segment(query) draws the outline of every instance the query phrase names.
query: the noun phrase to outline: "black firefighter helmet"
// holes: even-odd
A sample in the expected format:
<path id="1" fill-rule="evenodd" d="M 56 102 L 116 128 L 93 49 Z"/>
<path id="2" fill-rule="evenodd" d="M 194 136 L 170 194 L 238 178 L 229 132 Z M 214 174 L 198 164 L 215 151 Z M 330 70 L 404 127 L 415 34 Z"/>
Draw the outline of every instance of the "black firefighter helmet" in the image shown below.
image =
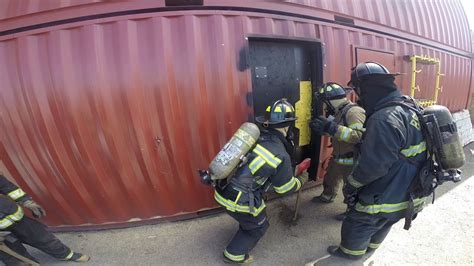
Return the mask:
<path id="1" fill-rule="evenodd" d="M 329 82 L 324 84 L 318 89 L 314 95 L 315 99 L 318 101 L 325 103 L 329 110 L 332 114 L 335 114 L 335 108 L 331 102 L 330 103 L 331 100 L 340 99 L 346 98 L 346 92 L 344 88 L 339 84 L 334 82 Z"/>
<path id="2" fill-rule="evenodd" d="M 297 119 L 295 115 L 295 109 L 292 104 L 288 102 L 286 98 L 283 98 L 276 101 L 271 105 L 266 108 L 265 116 L 259 116 L 255 119 L 258 123 L 262 124 L 263 127 L 268 128 L 268 127 L 273 128 L 283 128 L 289 126 Z"/>
<path id="3" fill-rule="evenodd" d="M 361 63 L 351 69 L 351 78 L 347 85 L 351 86 L 355 88 L 356 93 L 360 94 L 359 88 L 361 81 L 372 76 L 382 76 L 393 77 L 398 75 L 401 73 L 390 73 L 388 69 L 380 63 L 374 62 L 364 62 L 366 63 Z"/>

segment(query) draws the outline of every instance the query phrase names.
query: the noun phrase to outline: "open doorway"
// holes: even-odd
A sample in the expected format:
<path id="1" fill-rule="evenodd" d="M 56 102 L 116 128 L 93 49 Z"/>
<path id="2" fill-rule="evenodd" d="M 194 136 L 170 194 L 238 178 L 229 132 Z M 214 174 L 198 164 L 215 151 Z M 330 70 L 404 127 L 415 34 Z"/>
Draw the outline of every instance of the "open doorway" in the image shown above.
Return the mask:
<path id="1" fill-rule="evenodd" d="M 321 113 L 322 108 L 314 104 L 312 99 L 314 90 L 323 83 L 322 45 L 320 41 L 301 39 L 286 39 L 263 37 L 249 37 L 249 64 L 251 68 L 254 115 L 259 116 L 264 114 L 265 108 L 277 99 L 286 98 L 295 106 L 297 119 L 294 134 L 294 140 L 296 148 L 296 157 L 297 163 L 308 157 L 313 160 L 309 172 L 311 178 L 316 178 L 317 174 L 321 144 L 321 136 L 312 134 L 308 124 L 311 117 Z"/>

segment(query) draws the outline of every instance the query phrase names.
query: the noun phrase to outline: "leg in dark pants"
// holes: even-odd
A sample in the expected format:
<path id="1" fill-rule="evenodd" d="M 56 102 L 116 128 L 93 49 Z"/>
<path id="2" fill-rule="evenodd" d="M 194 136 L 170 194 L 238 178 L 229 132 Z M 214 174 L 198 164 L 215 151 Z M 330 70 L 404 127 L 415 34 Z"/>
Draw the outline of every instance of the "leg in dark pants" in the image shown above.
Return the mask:
<path id="1" fill-rule="evenodd" d="M 7 235 L 4 240 L 4 243 L 8 248 L 24 257 L 25 257 L 32 260 L 33 261 L 37 262 L 37 261 L 31 254 L 30 255 L 26 249 L 19 240 L 14 237 L 10 235 Z M 0 252 L 0 261 L 4 262 L 6 266 L 22 265 L 26 265 L 14 257 L 6 253 L 2 252 Z"/>
<path id="2" fill-rule="evenodd" d="M 61 259 L 69 259 L 73 254 L 70 248 L 65 245 L 51 233 L 47 231 L 46 226 L 39 222 L 26 216 L 22 220 L 14 224 L 7 228 L 17 239 L 23 243 L 27 244 L 40 250 L 56 258 Z"/>
<path id="3" fill-rule="evenodd" d="M 316 202 L 323 202 L 327 203 L 332 202 L 341 188 L 343 183 L 343 180 L 349 175 L 352 170 L 352 166 L 341 165 L 336 163 L 332 158 L 328 165 L 327 171 L 323 181 L 323 191 L 321 195 L 316 197 L 313 201 Z"/>
<path id="4" fill-rule="evenodd" d="M 368 246 L 369 249 L 373 250 L 377 249 L 386 237 L 390 231 L 392 226 L 398 221 L 389 221 L 381 228 L 371 237 L 370 242 Z"/>
<path id="5" fill-rule="evenodd" d="M 234 261 L 240 261 L 244 260 L 246 255 L 255 247 L 258 242 L 263 236 L 269 227 L 269 223 L 266 216 L 265 210 L 256 216 L 249 214 L 236 212 L 232 212 L 228 211 L 229 215 L 239 222 L 239 229 L 230 242 L 226 248 L 224 253 L 226 257 Z"/>
<path id="6" fill-rule="evenodd" d="M 378 247 L 387 235 L 390 230 L 392 225 L 400 219 L 390 220 L 381 216 L 368 214 L 351 210 L 348 213 L 342 224 L 340 250 L 344 253 L 353 256 L 361 256 L 365 254 L 371 243 Z"/>

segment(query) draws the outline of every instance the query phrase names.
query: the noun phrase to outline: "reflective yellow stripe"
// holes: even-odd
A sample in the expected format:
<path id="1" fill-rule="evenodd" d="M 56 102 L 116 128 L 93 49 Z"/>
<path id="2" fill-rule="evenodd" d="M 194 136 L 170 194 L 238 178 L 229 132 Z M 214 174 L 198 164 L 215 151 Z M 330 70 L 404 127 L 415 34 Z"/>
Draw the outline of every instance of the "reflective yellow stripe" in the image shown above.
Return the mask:
<path id="1" fill-rule="evenodd" d="M 341 245 L 339 247 L 344 253 L 356 256 L 360 256 L 365 254 L 366 253 L 366 249 L 362 250 L 351 250 L 346 248 Z"/>
<path id="2" fill-rule="evenodd" d="M 14 223 L 10 220 L 5 218 L 3 219 L 1 219 L 0 222 L 0 229 L 5 229 L 9 227 L 9 226 L 13 224 Z"/>
<path id="3" fill-rule="evenodd" d="M 352 132 L 352 129 L 346 127 L 342 127 L 341 129 L 342 131 L 340 137 L 339 135 L 339 140 L 341 141 L 345 141 L 347 142 L 349 140 L 351 132 Z"/>
<path id="4" fill-rule="evenodd" d="M 259 144 L 257 144 L 253 151 L 254 152 L 262 158 L 264 159 L 267 164 L 274 168 L 277 168 L 278 166 L 281 162 L 282 161 L 262 146 Z"/>
<path id="5" fill-rule="evenodd" d="M 380 246 L 380 242 L 379 244 L 373 243 L 369 243 L 368 247 L 369 247 L 373 249 L 375 249 L 379 247 Z"/>
<path id="6" fill-rule="evenodd" d="M 281 194 L 285 193 L 289 191 L 296 185 L 297 185 L 297 179 L 294 177 L 292 177 L 287 183 L 279 187 L 274 187 L 275 192 Z"/>
<path id="7" fill-rule="evenodd" d="M 17 189 L 12 191 L 7 194 L 11 199 L 16 200 L 22 197 L 27 194 L 20 188 Z"/>
<path id="8" fill-rule="evenodd" d="M 351 185 L 356 188 L 360 188 L 360 187 L 364 186 L 364 184 L 359 182 L 356 180 L 354 178 L 352 175 L 353 174 L 349 175 L 347 179 L 350 185 Z"/>
<path id="9" fill-rule="evenodd" d="M 16 212 L 12 214 L 7 216 L 0 220 L 0 229 L 4 229 L 10 226 L 15 222 L 19 221 L 23 218 L 24 214 L 22 209 L 19 205 L 18 208 Z"/>
<path id="10" fill-rule="evenodd" d="M 350 125 L 349 124 L 349 128 L 358 130 L 359 129 L 363 129 L 363 123 L 357 122 L 354 123 Z"/>
<path id="11" fill-rule="evenodd" d="M 259 177 L 261 178 L 257 178 L 255 181 L 259 186 L 263 185 L 268 179 L 268 177 Z"/>
<path id="12" fill-rule="evenodd" d="M 239 212 L 252 214 L 253 216 L 257 216 L 266 206 L 262 199 L 262 205 L 258 208 L 253 207 L 253 212 L 251 212 L 250 207 L 237 204 L 234 202 L 223 197 L 216 191 L 215 192 L 214 197 L 217 202 L 228 210 L 232 212 Z"/>
<path id="13" fill-rule="evenodd" d="M 252 174 L 254 174 L 265 164 L 265 160 L 259 156 L 258 156 L 249 164 L 249 168 Z"/>
<path id="14" fill-rule="evenodd" d="M 419 143 L 420 144 L 410 146 L 409 148 L 401 150 L 401 153 L 406 157 L 413 157 L 425 151 L 426 151 L 426 143 L 427 142 L 423 141 Z"/>
<path id="15" fill-rule="evenodd" d="M 360 212 L 364 212 L 369 214 L 386 213 L 390 213 L 397 212 L 403 210 L 405 210 L 408 206 L 408 201 L 405 202 L 393 204 L 381 204 L 367 205 L 363 205 L 358 202 L 355 207 L 356 210 Z M 419 207 L 423 205 L 425 201 L 425 198 L 418 198 L 420 199 L 416 199 L 413 201 L 415 207 Z"/>
<path id="16" fill-rule="evenodd" d="M 336 158 L 338 159 L 334 159 L 335 163 L 342 165 L 353 165 L 354 163 L 354 162 L 353 158 Z"/>
<path id="17" fill-rule="evenodd" d="M 296 191 L 301 190 L 299 189 L 303 186 L 302 185 L 301 181 L 297 178 L 296 177 L 297 186 Z"/>
<path id="18" fill-rule="evenodd" d="M 70 253 L 62 260 L 67 260 L 71 259 L 74 253 L 71 249 Z"/>
<path id="19" fill-rule="evenodd" d="M 233 202 L 237 204 L 242 194 L 242 191 L 239 191 L 238 196 L 237 196 L 235 201 Z"/>
<path id="20" fill-rule="evenodd" d="M 271 107 L 269 106 L 267 106 L 266 111 L 266 112 L 270 112 L 271 111 Z"/>
<path id="21" fill-rule="evenodd" d="M 238 261 L 243 261 L 245 258 L 245 254 L 243 255 L 234 255 L 230 253 L 226 250 L 224 251 L 224 255 L 228 258 L 233 261 L 240 262 Z"/>

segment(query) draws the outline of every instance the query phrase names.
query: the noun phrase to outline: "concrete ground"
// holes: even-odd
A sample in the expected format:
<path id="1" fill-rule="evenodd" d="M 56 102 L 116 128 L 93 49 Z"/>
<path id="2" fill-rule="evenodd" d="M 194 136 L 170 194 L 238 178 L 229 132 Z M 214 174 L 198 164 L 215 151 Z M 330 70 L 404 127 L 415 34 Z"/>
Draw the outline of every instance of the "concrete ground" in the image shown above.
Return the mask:
<path id="1" fill-rule="evenodd" d="M 88 254 L 93 258 L 90 262 L 82 265 L 222 265 L 222 251 L 237 229 L 237 223 L 225 213 L 186 221 L 164 223 L 150 226 L 94 232 L 74 233 L 57 233 L 58 237 L 75 250 Z M 463 181 L 456 184 L 447 183 L 437 190 L 437 198 L 434 205 L 428 205 L 413 223 L 412 228 L 408 231 L 402 229 L 403 221 L 396 224 L 386 240 L 373 255 L 357 262 L 349 262 L 333 257 L 318 260 L 317 265 L 474 265 L 474 181 L 474 142 L 465 148 L 467 159 L 463 174 Z M 271 201 L 268 207 L 268 212 L 271 225 L 267 233 L 253 251 L 255 259 L 254 265 L 310 265 L 316 260 L 327 255 L 326 248 L 339 242 L 341 223 L 333 219 L 334 215 L 341 213 L 345 209 L 340 195 L 334 204 L 316 204 L 309 201 L 312 197 L 321 193 L 321 186 L 303 192 L 299 219 L 294 223 L 290 222 L 295 201 L 295 195 Z M 45 265 L 75 264 L 58 261 L 32 248 L 31 253 Z"/>

